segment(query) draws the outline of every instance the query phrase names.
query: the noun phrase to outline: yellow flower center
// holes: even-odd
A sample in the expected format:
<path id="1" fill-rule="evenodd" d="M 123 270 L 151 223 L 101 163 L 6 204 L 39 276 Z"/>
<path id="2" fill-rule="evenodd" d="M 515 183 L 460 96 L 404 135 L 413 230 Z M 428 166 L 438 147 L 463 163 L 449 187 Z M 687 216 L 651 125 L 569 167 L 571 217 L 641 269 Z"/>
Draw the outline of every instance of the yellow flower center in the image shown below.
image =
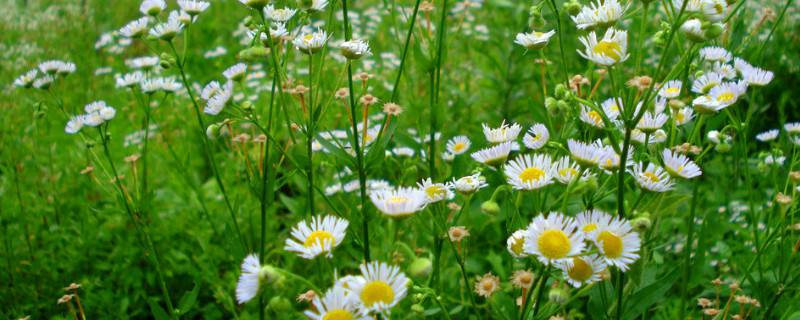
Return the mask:
<path id="1" fill-rule="evenodd" d="M 719 84 L 718 82 L 708 82 L 702 89 L 701 91 L 704 93 L 708 93 L 708 92 Z"/>
<path id="2" fill-rule="evenodd" d="M 682 123 L 684 122 L 685 117 L 683 113 L 679 112 L 675 114 L 675 119 L 676 117 L 677 122 Z"/>
<path id="3" fill-rule="evenodd" d="M 573 258 L 573 266 L 569 269 L 568 274 L 571 279 L 582 282 L 589 280 L 594 273 L 594 271 L 591 266 L 591 265 L 586 262 L 582 259 L 578 258 Z"/>
<path id="4" fill-rule="evenodd" d="M 719 102 L 725 102 L 725 103 L 733 101 L 735 99 L 735 95 L 733 93 L 729 92 L 726 92 L 719 95 L 716 100 Z"/>
<path id="5" fill-rule="evenodd" d="M 393 196 L 388 199 L 388 203 L 391 204 L 400 204 L 405 203 L 409 201 L 409 199 L 408 197 L 398 196 Z"/>
<path id="6" fill-rule="evenodd" d="M 571 243 L 568 237 L 563 231 L 555 229 L 551 229 L 543 232 L 538 239 L 537 243 L 540 251 L 545 258 L 552 259 L 559 259 L 565 257 L 569 252 L 571 248 Z"/>
<path id="7" fill-rule="evenodd" d="M 591 232 L 597 229 L 597 225 L 594 223 L 590 223 L 586 225 L 585 225 L 582 230 L 587 233 Z"/>
<path id="8" fill-rule="evenodd" d="M 570 168 L 566 168 L 559 170 L 559 175 L 563 177 L 572 177 L 578 174 L 578 172 L 576 169 L 569 167 Z"/>
<path id="9" fill-rule="evenodd" d="M 327 242 L 333 243 L 335 239 L 333 235 L 329 232 L 324 230 L 316 230 L 309 235 L 304 242 L 304 246 L 307 248 L 311 247 L 317 244 L 322 245 Z"/>
<path id="10" fill-rule="evenodd" d="M 350 320 L 354 319 L 354 317 L 352 313 L 346 310 L 342 309 L 336 309 L 332 310 L 329 310 L 322 318 L 322 320 Z"/>
<path id="11" fill-rule="evenodd" d="M 718 2 L 714 4 L 714 8 L 717 14 L 719 14 L 723 13 L 724 9 L 724 8 L 721 3 Z"/>
<path id="12" fill-rule="evenodd" d="M 601 55 L 604 55 L 614 60 L 614 61 L 618 61 L 620 58 L 621 46 L 616 42 L 603 40 L 597 43 L 593 49 L 594 53 Z"/>
<path id="13" fill-rule="evenodd" d="M 594 111 L 591 111 L 587 113 L 587 115 L 597 127 L 603 124 L 602 118 L 600 114 L 598 112 Z"/>
<path id="14" fill-rule="evenodd" d="M 524 183 L 528 183 L 540 180 L 544 177 L 545 173 L 544 171 L 536 167 L 529 167 L 531 168 L 526 168 L 521 174 L 520 172 L 519 179 Z"/>
<path id="15" fill-rule="evenodd" d="M 520 255 L 523 253 L 524 238 L 520 237 L 515 239 L 511 247 L 511 249 L 515 254 Z"/>
<path id="16" fill-rule="evenodd" d="M 658 176 L 651 172 L 645 172 L 642 174 L 652 182 L 654 183 L 658 183 L 660 180 L 660 178 Z"/>
<path id="17" fill-rule="evenodd" d="M 425 189 L 426 195 L 430 198 L 437 198 L 446 196 L 447 193 L 444 187 L 437 185 L 433 185 Z"/>
<path id="18" fill-rule="evenodd" d="M 665 90 L 666 93 L 671 94 L 677 94 L 681 91 L 678 88 L 674 87 L 670 87 Z"/>
<path id="19" fill-rule="evenodd" d="M 361 300 L 364 306 L 369 307 L 373 306 L 376 303 L 382 303 L 389 304 L 393 302 L 394 298 L 394 292 L 391 286 L 390 286 L 385 282 L 377 280 L 369 283 L 364 286 L 360 295 Z"/>
<path id="20" fill-rule="evenodd" d="M 305 43 L 309 43 L 313 40 L 314 36 L 313 34 L 306 34 L 303 39 Z"/>
<path id="21" fill-rule="evenodd" d="M 460 143 L 456 143 L 453 147 L 453 151 L 455 152 L 459 152 L 463 151 L 466 147 L 466 144 L 464 143 L 458 142 Z"/>
<path id="22" fill-rule="evenodd" d="M 617 235 L 609 231 L 602 231 L 598 237 L 598 241 L 601 242 L 603 248 L 603 252 L 607 257 L 612 258 L 617 258 L 621 256 L 623 252 L 623 243 L 621 238 Z"/>

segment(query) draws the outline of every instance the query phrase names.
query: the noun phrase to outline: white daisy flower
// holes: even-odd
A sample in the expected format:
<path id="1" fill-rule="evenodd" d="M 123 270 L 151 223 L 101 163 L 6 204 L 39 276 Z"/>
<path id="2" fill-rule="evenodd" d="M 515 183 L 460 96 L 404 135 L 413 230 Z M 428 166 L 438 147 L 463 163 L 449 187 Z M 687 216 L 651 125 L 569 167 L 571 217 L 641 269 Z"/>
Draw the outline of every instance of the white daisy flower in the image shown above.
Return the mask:
<path id="1" fill-rule="evenodd" d="M 597 255 L 593 254 L 579 257 L 573 257 L 572 260 L 567 263 L 558 263 L 558 267 L 562 270 L 566 280 L 574 287 L 578 288 L 584 285 L 594 283 L 601 280 L 601 274 L 605 271 L 606 267 L 605 260 Z"/>
<path id="2" fill-rule="evenodd" d="M 552 212 L 546 217 L 542 215 L 537 216 L 527 228 L 525 232 L 524 252 L 535 255 L 540 262 L 544 264 L 550 264 L 571 261 L 571 257 L 575 256 L 581 253 L 585 246 L 583 234 L 577 230 L 577 227 L 573 219 L 557 212 Z"/>
<path id="3" fill-rule="evenodd" d="M 447 151 L 454 155 L 459 155 L 463 154 L 468 151 L 471 146 L 471 142 L 467 136 L 460 135 L 462 136 L 457 136 L 452 138 L 448 141 L 446 145 Z"/>
<path id="4" fill-rule="evenodd" d="M 74 134 L 80 131 L 83 125 L 83 122 L 84 116 L 80 115 L 78 116 L 74 116 L 70 118 L 65 127 L 65 132 L 69 134 Z"/>
<path id="5" fill-rule="evenodd" d="M 550 39 L 555 33 L 553 30 L 544 33 L 535 31 L 528 33 L 517 33 L 514 43 L 524 47 L 529 50 L 534 50 L 544 48 L 548 43 Z"/>
<path id="6" fill-rule="evenodd" d="M 506 177 L 507 183 L 517 190 L 533 190 L 541 188 L 553 183 L 553 165 L 550 156 L 545 154 L 539 154 L 535 155 L 522 155 L 506 164 L 504 168 L 504 173 Z"/>
<path id="7" fill-rule="evenodd" d="M 652 133 L 657 130 L 661 128 L 666 122 L 669 118 L 667 115 L 662 113 L 654 114 L 648 111 L 646 111 L 643 115 L 638 123 L 637 122 L 636 128 L 647 134 Z"/>
<path id="8" fill-rule="evenodd" d="M 677 126 L 686 124 L 694 118 L 694 112 L 692 108 L 685 107 L 678 110 L 672 114 L 673 120 Z"/>
<path id="9" fill-rule="evenodd" d="M 710 91 L 708 95 L 711 99 L 715 100 L 718 104 L 724 108 L 733 104 L 737 101 L 739 97 L 745 93 L 747 88 L 747 83 L 743 81 L 733 83 L 735 82 L 726 82 L 719 85 L 715 87 Z"/>
<path id="10" fill-rule="evenodd" d="M 617 119 L 623 109 L 622 98 L 618 97 L 612 97 L 614 98 L 609 98 L 602 102 L 601 106 L 606 115 L 609 119 L 613 120 Z M 639 107 L 638 105 L 636 111 L 638 111 Z"/>
<path id="11" fill-rule="evenodd" d="M 144 78 L 144 74 L 139 70 L 133 72 L 121 75 L 116 77 L 116 87 L 121 88 L 130 88 L 139 85 Z"/>
<path id="12" fill-rule="evenodd" d="M 568 139 L 568 148 L 573 159 L 583 166 L 588 167 L 598 166 L 603 152 L 601 142 L 597 141 L 591 144 L 587 144 L 583 142 L 571 139 Z"/>
<path id="13" fill-rule="evenodd" d="M 431 178 L 428 178 L 416 184 L 418 189 L 424 192 L 428 203 L 433 203 L 445 200 L 451 199 L 455 196 L 451 189 L 453 188 L 449 184 L 441 183 L 433 183 Z"/>
<path id="14" fill-rule="evenodd" d="M 136 69 L 149 69 L 159 65 L 161 59 L 157 56 L 146 56 L 144 57 L 138 57 L 131 59 L 125 61 L 125 63 L 129 68 Z"/>
<path id="15" fill-rule="evenodd" d="M 572 162 L 568 156 L 564 156 L 554 163 L 554 169 L 553 167 L 554 175 L 556 180 L 563 184 L 568 184 L 578 179 L 585 180 L 589 178 L 592 174 L 587 170 L 582 170 L 576 163 Z"/>
<path id="16" fill-rule="evenodd" d="M 658 95 L 664 98 L 671 99 L 679 97 L 681 92 L 682 86 L 682 82 L 679 80 L 670 80 L 661 86 L 658 92 Z"/>
<path id="17" fill-rule="evenodd" d="M 712 62 L 717 62 L 715 61 L 723 62 L 727 62 L 731 60 L 732 56 L 730 52 L 723 48 L 715 46 L 705 47 L 699 50 L 699 55 L 701 59 Z"/>
<path id="18" fill-rule="evenodd" d="M 587 6 L 583 6 L 580 12 L 571 18 L 579 29 L 591 29 L 597 27 L 608 27 L 612 26 L 620 19 L 621 19 L 627 7 L 623 7 L 617 0 L 599 0 L 595 3 L 591 3 Z"/>
<path id="19" fill-rule="evenodd" d="M 296 37 L 293 42 L 297 49 L 303 52 L 308 54 L 312 54 L 318 52 L 325 44 L 328 38 L 327 33 L 323 30 L 320 29 L 315 32 L 311 33 L 303 33 Z"/>
<path id="20" fill-rule="evenodd" d="M 601 128 L 601 129 L 605 127 L 601 114 L 584 105 L 581 105 L 581 112 L 579 118 L 581 121 L 590 125 L 597 128 Z"/>
<path id="21" fill-rule="evenodd" d="M 249 254 L 244 260 L 241 266 L 242 272 L 237 283 L 236 292 L 236 299 L 239 304 L 243 304 L 251 300 L 257 296 L 259 292 L 261 279 L 263 278 L 262 268 L 258 256 L 254 254 Z"/>
<path id="22" fill-rule="evenodd" d="M 623 272 L 627 271 L 630 267 L 639 257 L 639 251 L 641 243 L 638 233 L 634 232 L 629 222 L 616 217 L 607 223 L 599 225 L 597 229 L 593 231 L 589 238 L 599 250 L 606 263 L 609 265 L 615 266 Z"/>
<path id="23" fill-rule="evenodd" d="M 229 80 L 222 87 L 217 81 L 213 81 L 206 86 L 201 93 L 201 96 L 206 102 L 203 112 L 210 115 L 218 115 L 229 102 L 233 94 L 233 82 Z"/>
<path id="24" fill-rule="evenodd" d="M 666 171 L 660 167 L 650 162 L 645 169 L 643 163 L 637 163 L 633 166 L 632 173 L 638 185 L 644 189 L 654 192 L 665 192 L 671 190 L 674 185 Z"/>
<path id="25" fill-rule="evenodd" d="M 758 134 L 757 136 L 756 134 L 756 139 L 762 142 L 767 142 L 775 140 L 778 136 L 779 134 L 779 130 L 777 129 L 772 129 Z"/>
<path id="26" fill-rule="evenodd" d="M 717 61 L 718 62 L 714 62 L 714 64 L 712 68 L 713 72 L 720 74 L 722 77 L 729 80 L 735 78 L 737 74 L 737 72 L 735 68 L 729 64 Z"/>
<path id="27" fill-rule="evenodd" d="M 735 57 L 734 60 L 734 67 L 739 73 L 743 73 L 748 69 L 750 69 L 754 67 L 745 60 L 737 57 Z"/>
<path id="28" fill-rule="evenodd" d="M 365 320 L 370 318 L 364 318 L 359 316 L 357 300 L 350 290 L 342 286 L 336 285 L 324 293 L 323 297 L 315 296 L 312 302 L 313 308 L 304 312 L 307 317 L 312 320 L 352 320 L 356 319 Z"/>
<path id="29" fill-rule="evenodd" d="M 223 73 L 223 76 L 229 80 L 234 81 L 239 81 L 244 79 L 247 69 L 247 65 L 243 63 L 238 63 L 226 69 Z"/>
<path id="30" fill-rule="evenodd" d="M 140 12 L 145 15 L 152 16 L 156 16 L 166 9 L 167 6 L 165 0 L 144 0 L 140 6 Z"/>
<path id="31" fill-rule="evenodd" d="M 150 31 L 150 35 L 151 35 L 164 41 L 171 41 L 179 33 L 183 30 L 184 24 L 178 19 L 172 18 L 174 19 L 168 19 L 167 22 L 161 23 L 154 26 Z"/>
<path id="32" fill-rule="evenodd" d="M 37 89 L 46 90 L 50 87 L 51 84 L 55 81 L 55 77 L 49 74 L 47 74 L 40 77 L 36 78 L 33 82 L 32 86 Z"/>
<path id="33" fill-rule="evenodd" d="M 578 229 L 587 237 L 601 225 L 609 223 L 613 217 L 606 212 L 596 209 L 585 211 L 578 214 L 575 219 Z"/>
<path id="34" fill-rule="evenodd" d="M 265 6 L 263 10 L 265 17 L 275 22 L 285 23 L 289 21 L 295 14 L 297 10 L 290 8 L 280 8 L 276 9 L 272 4 Z"/>
<path id="35" fill-rule="evenodd" d="M 292 228 L 291 237 L 286 239 L 284 250 L 297 253 L 301 257 L 307 259 L 312 259 L 322 254 L 329 258 L 332 258 L 332 250 L 336 247 L 341 244 L 345 237 L 347 228 L 349 224 L 347 220 L 333 216 L 316 216 L 311 218 L 310 222 L 302 221 Z"/>
<path id="36" fill-rule="evenodd" d="M 586 59 L 603 66 L 610 66 L 625 61 L 629 56 L 627 53 L 627 32 L 623 30 L 619 30 L 612 28 L 608 28 L 602 39 L 598 41 L 594 30 L 588 36 L 580 37 L 579 39 L 586 49 L 583 51 L 578 50 L 579 55 Z"/>
<path id="37" fill-rule="evenodd" d="M 372 53 L 368 43 L 362 40 L 351 40 L 340 43 L 340 48 L 342 52 L 342 55 L 351 60 L 355 60 L 359 59 L 364 56 L 370 56 Z"/>
<path id="38" fill-rule="evenodd" d="M 23 74 L 16 78 L 13 84 L 18 87 L 23 88 L 28 88 L 32 87 L 35 80 L 38 75 L 39 71 L 38 69 L 32 69 L 27 72 Z"/>
<path id="39" fill-rule="evenodd" d="M 383 262 L 374 261 L 360 266 L 362 277 L 353 282 L 351 291 L 354 296 L 358 298 L 358 303 L 362 310 L 363 315 L 379 313 L 380 314 L 386 314 L 406 296 L 410 281 L 402 271 L 396 266 L 392 266 Z"/>
<path id="40" fill-rule="evenodd" d="M 145 16 L 135 20 L 131 21 L 120 29 L 119 32 L 121 35 L 130 38 L 138 38 L 143 36 L 148 33 L 148 26 L 150 21 L 150 17 Z"/>
<path id="41" fill-rule="evenodd" d="M 529 254 L 525 252 L 524 247 L 525 242 L 526 230 L 525 229 L 521 229 L 514 232 L 507 240 L 507 250 L 513 257 L 518 258 L 523 258 L 528 256 Z"/>
<path id="42" fill-rule="evenodd" d="M 725 14 L 727 10 L 727 2 L 724 0 L 703 0 L 702 9 L 701 7 L 702 12 L 709 21 L 714 22 L 721 22 L 725 18 Z"/>
<path id="43" fill-rule="evenodd" d="M 476 173 L 471 175 L 465 176 L 458 179 L 454 179 L 452 183 L 453 188 L 459 193 L 467 195 L 472 194 L 483 188 L 487 186 L 486 180 L 480 173 Z"/>
<path id="44" fill-rule="evenodd" d="M 312 0 L 308 10 L 313 11 L 323 11 L 328 5 L 328 0 Z"/>
<path id="45" fill-rule="evenodd" d="M 692 92 L 700 94 L 705 94 L 715 87 L 721 84 L 724 80 L 723 76 L 715 72 L 706 73 L 695 79 L 692 85 Z"/>
<path id="46" fill-rule="evenodd" d="M 774 77 L 773 72 L 765 70 L 755 67 L 750 67 L 742 70 L 742 77 L 748 84 L 758 86 L 764 86 L 770 83 Z"/>
<path id="47" fill-rule="evenodd" d="M 411 215 L 423 209 L 427 204 L 427 196 L 425 192 L 416 188 L 410 188 L 400 187 L 393 189 L 385 189 L 372 192 L 369 195 L 372 202 L 379 211 L 390 217 L 403 217 Z"/>
<path id="48" fill-rule="evenodd" d="M 181 9 L 188 14 L 192 16 L 195 16 L 205 11 L 210 7 L 210 3 L 205 1 L 191 0 L 178 0 L 178 4 Z"/>
<path id="49" fill-rule="evenodd" d="M 504 142 L 478 151 L 471 154 L 471 157 L 475 160 L 481 163 L 492 166 L 498 166 L 506 161 L 510 152 L 511 152 L 514 143 L 509 141 L 510 142 Z"/>
<path id="50" fill-rule="evenodd" d="M 646 144 L 650 145 L 662 143 L 666 140 L 666 133 L 663 129 L 658 129 L 652 132 L 644 132 L 639 129 L 634 128 L 632 131 L 631 136 L 632 141 L 636 142 L 640 144 Z"/>
<path id="51" fill-rule="evenodd" d="M 702 42 L 706 40 L 705 33 L 702 29 L 702 22 L 698 19 L 690 19 L 686 21 L 681 25 L 680 29 L 686 36 L 690 40 L 696 42 Z"/>
<path id="52" fill-rule="evenodd" d="M 528 149 L 537 150 L 545 146 L 549 140 L 549 132 L 545 125 L 537 123 L 533 125 L 523 137 L 523 142 Z"/>
<path id="53" fill-rule="evenodd" d="M 57 60 L 52 60 L 43 62 L 38 65 L 39 70 L 44 74 L 55 75 L 63 75 L 75 72 L 76 68 L 74 63 Z"/>
<path id="54" fill-rule="evenodd" d="M 616 152 L 611 146 L 600 146 L 598 150 L 599 156 L 598 167 L 608 172 L 616 170 L 620 168 L 621 157 Z M 632 161 L 633 155 L 633 147 L 628 149 L 628 154 L 625 166 L 626 167 L 633 165 Z M 637 129 L 636 129 L 631 130 L 636 133 Z M 662 130 L 657 130 L 656 133 L 657 133 Z"/>
<path id="55" fill-rule="evenodd" d="M 665 169 L 671 176 L 676 178 L 691 179 L 702 175 L 702 171 L 696 163 L 684 155 L 673 151 L 667 148 L 663 150 L 662 157 Z"/>
<path id="56" fill-rule="evenodd" d="M 516 140 L 518 136 L 521 131 L 521 126 L 515 123 L 510 125 L 506 124 L 504 120 L 499 128 L 490 128 L 486 123 L 482 124 L 484 134 L 486 139 L 489 143 L 496 144 Z"/>
<path id="57" fill-rule="evenodd" d="M 784 126 L 785 131 L 786 131 L 791 134 L 795 134 L 800 133 L 800 122 L 793 122 L 791 123 L 786 123 Z"/>
<path id="58" fill-rule="evenodd" d="M 713 114 L 725 108 L 726 106 L 721 104 L 710 96 L 708 95 L 704 95 L 696 98 L 692 101 L 692 106 L 698 113 L 703 114 Z"/>

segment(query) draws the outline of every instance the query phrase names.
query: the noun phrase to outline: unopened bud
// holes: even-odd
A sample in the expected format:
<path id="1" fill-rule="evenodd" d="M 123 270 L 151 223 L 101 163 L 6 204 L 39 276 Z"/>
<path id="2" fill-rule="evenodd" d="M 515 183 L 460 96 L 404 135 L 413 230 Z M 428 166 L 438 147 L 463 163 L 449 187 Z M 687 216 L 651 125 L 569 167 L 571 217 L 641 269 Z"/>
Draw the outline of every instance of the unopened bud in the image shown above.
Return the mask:
<path id="1" fill-rule="evenodd" d="M 491 215 L 495 215 L 499 214 L 501 209 L 500 208 L 499 204 L 493 200 L 487 200 L 481 204 L 481 211 L 486 214 Z"/>

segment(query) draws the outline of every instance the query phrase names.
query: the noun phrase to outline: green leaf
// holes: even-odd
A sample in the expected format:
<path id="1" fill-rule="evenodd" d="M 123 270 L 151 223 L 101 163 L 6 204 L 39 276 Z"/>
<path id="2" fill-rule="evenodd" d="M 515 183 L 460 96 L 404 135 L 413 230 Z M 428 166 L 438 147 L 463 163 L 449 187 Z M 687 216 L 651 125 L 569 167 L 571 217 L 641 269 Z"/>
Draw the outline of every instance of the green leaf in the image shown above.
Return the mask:
<path id="1" fill-rule="evenodd" d="M 148 299 L 148 303 L 150 307 L 153 318 L 157 320 L 171 320 L 170 316 L 167 313 L 158 303 L 156 300 L 151 298 L 152 299 Z"/>
<path id="2" fill-rule="evenodd" d="M 625 303 L 626 309 L 624 315 L 624 319 L 634 319 L 646 311 L 655 303 L 659 301 L 663 301 L 666 293 L 678 279 L 680 274 L 680 268 L 674 268 L 671 272 L 665 276 L 651 284 L 642 288 L 629 296 L 630 298 Z"/>
<path id="3" fill-rule="evenodd" d="M 200 283 L 196 281 L 193 289 L 182 297 L 179 303 L 179 309 L 181 314 L 186 314 L 186 312 L 191 310 L 195 306 L 199 292 L 200 287 Z"/>

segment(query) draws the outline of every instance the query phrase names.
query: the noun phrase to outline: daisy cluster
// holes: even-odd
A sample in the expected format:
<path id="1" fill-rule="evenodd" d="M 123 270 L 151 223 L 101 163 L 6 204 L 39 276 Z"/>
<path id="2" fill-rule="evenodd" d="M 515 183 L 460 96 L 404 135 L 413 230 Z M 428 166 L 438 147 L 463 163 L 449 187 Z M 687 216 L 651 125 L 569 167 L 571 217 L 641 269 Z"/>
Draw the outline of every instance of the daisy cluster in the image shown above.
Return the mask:
<path id="1" fill-rule="evenodd" d="M 37 67 L 26 72 L 17 77 L 13 82 L 14 86 L 21 88 L 34 88 L 43 90 L 47 90 L 56 80 L 67 76 L 75 72 L 77 68 L 74 63 L 60 60 L 51 60 L 40 63 Z"/>

